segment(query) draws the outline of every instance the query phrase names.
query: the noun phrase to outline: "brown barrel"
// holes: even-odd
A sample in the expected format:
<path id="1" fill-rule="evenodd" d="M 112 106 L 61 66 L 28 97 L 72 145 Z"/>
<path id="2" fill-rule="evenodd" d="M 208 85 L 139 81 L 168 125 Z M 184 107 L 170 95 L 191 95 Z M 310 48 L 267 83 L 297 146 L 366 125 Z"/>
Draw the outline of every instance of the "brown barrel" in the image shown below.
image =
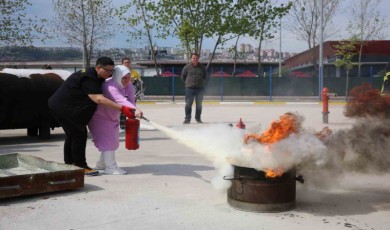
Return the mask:
<path id="1" fill-rule="evenodd" d="M 234 166 L 234 178 L 230 178 L 232 181 L 232 185 L 228 191 L 228 202 L 232 207 L 240 210 L 256 212 L 279 212 L 291 210 L 295 207 L 296 188 L 295 175 L 295 171 L 293 170 L 284 173 L 282 176 L 274 178 L 266 178 L 264 171 L 258 171 L 252 168 L 241 167 L 239 166 Z"/>

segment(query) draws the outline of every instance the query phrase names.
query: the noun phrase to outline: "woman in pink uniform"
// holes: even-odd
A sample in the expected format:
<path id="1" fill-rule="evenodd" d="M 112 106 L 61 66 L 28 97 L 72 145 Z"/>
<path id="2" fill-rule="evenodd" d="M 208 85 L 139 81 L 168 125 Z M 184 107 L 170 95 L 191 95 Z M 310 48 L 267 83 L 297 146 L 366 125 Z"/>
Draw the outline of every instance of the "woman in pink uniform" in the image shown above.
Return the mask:
<path id="1" fill-rule="evenodd" d="M 119 116 L 120 112 L 107 107 L 98 105 L 98 107 L 88 125 L 89 130 L 92 136 L 94 144 L 101 153 L 100 158 L 96 165 L 95 169 L 102 170 L 104 169 L 104 174 L 121 175 L 128 173 L 117 166 L 115 158 L 115 150 L 117 150 L 119 146 Z M 139 118 L 142 114 L 142 111 L 137 108 L 135 102 L 135 91 L 133 86 L 131 83 L 131 75 L 130 70 L 125 66 L 119 65 L 114 68 L 114 71 L 112 77 L 106 80 L 102 87 L 103 95 L 117 103 L 135 109 L 135 116 Z"/>

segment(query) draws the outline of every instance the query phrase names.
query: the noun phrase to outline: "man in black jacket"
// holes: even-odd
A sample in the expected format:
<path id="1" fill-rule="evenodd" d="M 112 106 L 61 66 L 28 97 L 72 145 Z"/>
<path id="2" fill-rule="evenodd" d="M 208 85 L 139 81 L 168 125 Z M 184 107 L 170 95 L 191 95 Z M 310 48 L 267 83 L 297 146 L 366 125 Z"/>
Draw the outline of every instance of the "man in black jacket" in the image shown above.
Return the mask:
<path id="1" fill-rule="evenodd" d="M 191 53 L 191 63 L 186 65 L 183 69 L 181 77 L 185 84 L 185 99 L 186 103 L 185 108 L 185 117 L 184 124 L 189 124 L 191 120 L 192 106 L 194 99 L 196 104 L 195 119 L 198 123 L 202 123 L 201 117 L 202 109 L 202 103 L 204 95 L 204 85 L 207 78 L 207 71 L 205 67 L 199 63 L 199 55 L 195 53 Z"/>
<path id="2" fill-rule="evenodd" d="M 114 63 L 112 59 L 108 57 L 99 57 L 96 62 L 96 66 L 76 72 L 69 76 L 61 86 L 49 99 L 48 104 L 51 112 L 54 117 L 61 125 L 65 133 L 64 154 L 64 160 L 66 164 L 72 164 L 84 169 L 85 175 L 97 175 L 98 171 L 92 169 L 87 165 L 86 158 L 87 126 L 97 107 L 98 103 L 121 111 L 127 116 L 132 116 L 132 112 L 130 108 L 122 106 L 103 96 L 102 91 L 102 85 L 104 81 L 112 75 L 114 67 Z M 135 116 L 140 118 L 142 114 L 136 112 Z"/>

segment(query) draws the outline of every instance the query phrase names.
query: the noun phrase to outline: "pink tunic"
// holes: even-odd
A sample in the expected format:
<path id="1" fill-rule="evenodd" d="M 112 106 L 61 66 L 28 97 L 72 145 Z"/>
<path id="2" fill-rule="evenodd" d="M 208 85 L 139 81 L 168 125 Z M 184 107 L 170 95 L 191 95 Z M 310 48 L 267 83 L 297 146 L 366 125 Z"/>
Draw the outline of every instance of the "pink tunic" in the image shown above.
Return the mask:
<path id="1" fill-rule="evenodd" d="M 92 136 L 94 144 L 98 149 L 100 151 L 115 151 L 119 146 L 119 119 L 120 111 L 102 105 L 98 105 L 97 109 L 94 115 L 90 121 L 88 125 L 89 130 Z M 110 78 L 111 79 L 106 80 L 102 87 L 103 95 L 108 98 L 117 103 L 131 108 L 135 108 L 135 93 L 134 86 L 130 83 L 124 88 L 117 83 L 114 79 Z"/>

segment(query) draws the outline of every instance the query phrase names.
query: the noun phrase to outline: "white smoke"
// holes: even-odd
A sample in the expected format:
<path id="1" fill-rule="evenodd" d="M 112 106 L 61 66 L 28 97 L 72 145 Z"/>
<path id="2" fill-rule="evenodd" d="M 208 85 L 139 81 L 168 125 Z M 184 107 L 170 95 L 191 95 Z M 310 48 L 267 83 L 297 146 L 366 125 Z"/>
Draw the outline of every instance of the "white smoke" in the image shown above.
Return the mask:
<path id="1" fill-rule="evenodd" d="M 314 134 L 304 130 L 297 134 L 293 134 L 283 140 L 271 145 L 263 145 L 257 142 L 252 142 L 244 145 L 243 138 L 246 131 L 235 127 L 231 127 L 224 124 L 219 124 L 204 126 L 197 128 L 171 129 L 152 123 L 157 128 L 165 133 L 173 139 L 183 144 L 206 157 L 208 159 L 212 161 L 218 173 L 212 181 L 213 186 L 217 189 L 223 191 L 229 188 L 231 184 L 229 180 L 225 180 L 224 177 L 230 178 L 234 176 L 234 169 L 232 165 L 253 168 L 262 171 L 269 169 L 281 169 L 285 171 L 299 167 L 311 167 L 324 165 L 327 160 L 326 153 L 326 148 L 323 144 Z M 303 121 L 303 117 L 299 116 L 300 121 Z"/>
<path id="2" fill-rule="evenodd" d="M 151 122 L 157 128 L 172 138 L 196 151 L 212 161 L 218 173 L 212 181 L 213 186 L 218 190 L 225 191 L 230 187 L 231 182 L 223 177 L 232 178 L 234 175 L 234 165 L 255 169 L 261 171 L 268 169 L 280 169 L 284 171 L 296 170 L 297 175 L 303 175 L 306 185 L 318 187 L 335 187 L 347 172 L 375 173 L 388 172 L 390 168 L 390 119 L 366 118 L 357 121 L 351 129 L 337 131 L 321 140 L 317 137 L 314 130 L 300 129 L 298 133 L 294 133 L 276 143 L 269 145 L 264 145 L 254 141 L 244 145 L 243 139 L 244 135 L 248 131 L 222 124 L 211 125 L 194 128 L 189 127 L 182 129 L 170 129 Z M 298 123 L 303 122 L 303 117 L 295 113 L 298 117 Z"/>
<path id="3" fill-rule="evenodd" d="M 239 155 L 243 145 L 242 139 L 243 141 L 244 130 L 228 126 L 225 124 L 218 124 L 209 126 L 205 126 L 197 129 L 191 129 L 189 128 L 180 130 L 178 129 L 171 129 L 152 123 L 155 127 L 165 133 L 170 137 L 180 143 L 188 147 L 201 154 L 214 163 L 214 167 L 217 169 L 218 175 L 211 181 L 214 187 L 219 190 L 225 190 L 231 186 L 231 181 L 222 179 L 224 176 L 229 177 L 233 176 L 233 166 L 227 161 L 231 157 L 235 157 Z"/>

